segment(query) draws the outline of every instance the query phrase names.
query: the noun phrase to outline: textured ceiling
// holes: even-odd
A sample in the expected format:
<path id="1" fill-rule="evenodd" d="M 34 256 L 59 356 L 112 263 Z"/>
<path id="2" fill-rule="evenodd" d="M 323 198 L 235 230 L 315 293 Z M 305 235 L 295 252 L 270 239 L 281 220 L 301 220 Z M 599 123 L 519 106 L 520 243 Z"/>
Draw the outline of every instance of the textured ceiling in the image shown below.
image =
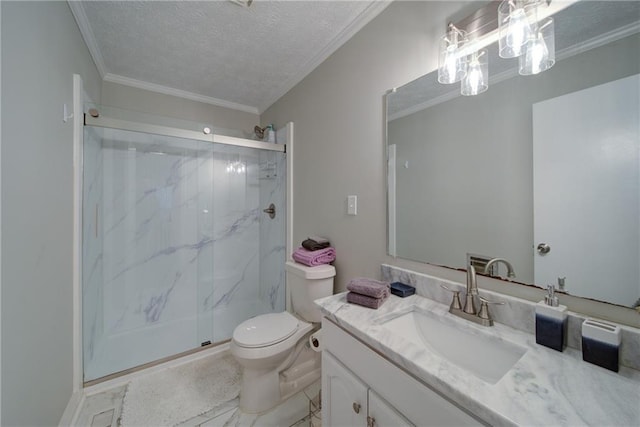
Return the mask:
<path id="1" fill-rule="evenodd" d="M 95 1 L 69 2 L 84 37 L 104 79 L 141 87 L 152 88 L 246 111 L 261 112 L 283 95 L 367 22 L 384 9 L 389 3 L 370 1 L 281 1 L 254 0 L 250 7 L 242 7 L 228 1 Z"/>

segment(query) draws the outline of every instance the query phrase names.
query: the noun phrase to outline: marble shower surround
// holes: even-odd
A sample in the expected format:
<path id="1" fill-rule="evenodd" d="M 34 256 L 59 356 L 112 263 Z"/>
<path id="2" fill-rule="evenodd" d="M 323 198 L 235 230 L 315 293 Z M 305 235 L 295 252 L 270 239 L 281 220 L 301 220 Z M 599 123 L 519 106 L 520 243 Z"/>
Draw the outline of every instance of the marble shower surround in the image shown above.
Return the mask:
<path id="1" fill-rule="evenodd" d="M 451 303 L 452 294 L 441 287 L 443 285 L 451 289 L 463 291 L 461 297 L 466 289 L 466 285 L 386 264 L 381 264 L 382 279 L 391 282 L 397 281 L 416 287 L 416 294 L 447 305 Z M 494 321 L 531 334 L 535 334 L 535 303 L 495 292 L 484 290 L 480 288 L 478 293 L 491 301 L 504 302 L 504 305 L 491 305 L 490 310 Z M 626 325 L 620 325 L 622 332 L 622 341 L 620 353 L 620 364 L 640 371 L 640 330 Z M 588 317 L 574 312 L 569 312 L 568 335 L 567 346 L 581 351 L 581 323 Z"/>
<path id="2" fill-rule="evenodd" d="M 85 381 L 191 349 L 206 341 L 218 342 L 229 338 L 236 325 L 255 315 L 284 309 L 285 220 L 284 216 L 286 167 L 285 157 L 280 153 L 120 130 L 88 127 L 85 136 L 83 256 L 83 310 Z M 261 210 L 273 202 L 281 214 L 271 221 Z M 227 165 L 245 164 L 246 169 L 241 173 L 227 171 Z"/>

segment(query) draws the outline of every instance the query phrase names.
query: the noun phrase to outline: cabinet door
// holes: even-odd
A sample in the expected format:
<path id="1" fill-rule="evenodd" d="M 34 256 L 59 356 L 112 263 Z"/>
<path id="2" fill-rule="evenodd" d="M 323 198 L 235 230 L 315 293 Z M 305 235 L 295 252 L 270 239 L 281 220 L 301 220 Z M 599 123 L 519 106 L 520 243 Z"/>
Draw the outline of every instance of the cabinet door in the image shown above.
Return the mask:
<path id="1" fill-rule="evenodd" d="M 412 427 L 415 425 L 410 422 L 395 409 L 377 394 L 373 390 L 369 390 L 368 395 L 368 427 Z"/>
<path id="2" fill-rule="evenodd" d="M 322 425 L 329 427 L 365 427 L 367 423 L 367 386 L 339 362 L 327 351 L 322 351 Z"/>

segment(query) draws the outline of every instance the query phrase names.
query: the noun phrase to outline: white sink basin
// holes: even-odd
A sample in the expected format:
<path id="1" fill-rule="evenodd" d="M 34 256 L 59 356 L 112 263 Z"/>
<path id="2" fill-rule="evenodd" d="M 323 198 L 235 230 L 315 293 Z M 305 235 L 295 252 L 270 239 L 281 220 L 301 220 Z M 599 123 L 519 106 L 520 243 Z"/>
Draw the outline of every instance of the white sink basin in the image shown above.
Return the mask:
<path id="1" fill-rule="evenodd" d="M 504 341 L 485 333 L 467 331 L 442 319 L 417 311 L 412 311 L 385 322 L 381 326 L 414 343 L 425 347 L 487 382 L 494 384 L 500 380 L 526 352 L 526 348 Z"/>

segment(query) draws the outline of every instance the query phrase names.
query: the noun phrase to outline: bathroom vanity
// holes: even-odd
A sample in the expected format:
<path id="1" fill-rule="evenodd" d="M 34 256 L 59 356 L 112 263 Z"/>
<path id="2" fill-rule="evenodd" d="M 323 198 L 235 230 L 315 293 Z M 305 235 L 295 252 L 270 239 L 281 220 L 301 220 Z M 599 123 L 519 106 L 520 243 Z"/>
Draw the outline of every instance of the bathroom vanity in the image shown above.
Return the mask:
<path id="1" fill-rule="evenodd" d="M 347 303 L 345 293 L 315 301 L 323 311 L 322 399 L 323 424 L 328 426 L 479 425 L 640 425 L 640 372 L 633 363 L 638 363 L 640 330 L 624 326 L 623 349 L 619 374 L 582 361 L 581 351 L 573 347 L 560 352 L 536 344 L 534 335 L 522 325 L 534 322 L 533 303 L 481 290 L 481 295 L 507 303 L 497 311 L 496 320 L 511 318 L 514 328 L 498 322 L 492 327 L 484 327 L 451 315 L 446 304 L 429 298 L 427 289 L 444 298 L 450 296 L 437 290 L 442 283 L 452 288 L 462 285 L 420 274 L 418 294 L 403 299 L 392 295 L 379 309 L 374 310 Z M 393 267 L 383 266 L 383 277 L 398 275 Z M 570 342 L 577 341 L 574 331 Z"/>
<path id="2" fill-rule="evenodd" d="M 323 320 L 323 335 L 326 346 L 322 356 L 323 424 L 330 426 L 406 426 L 481 425 L 480 421 L 467 414 L 464 410 L 418 380 L 327 319 Z"/>

